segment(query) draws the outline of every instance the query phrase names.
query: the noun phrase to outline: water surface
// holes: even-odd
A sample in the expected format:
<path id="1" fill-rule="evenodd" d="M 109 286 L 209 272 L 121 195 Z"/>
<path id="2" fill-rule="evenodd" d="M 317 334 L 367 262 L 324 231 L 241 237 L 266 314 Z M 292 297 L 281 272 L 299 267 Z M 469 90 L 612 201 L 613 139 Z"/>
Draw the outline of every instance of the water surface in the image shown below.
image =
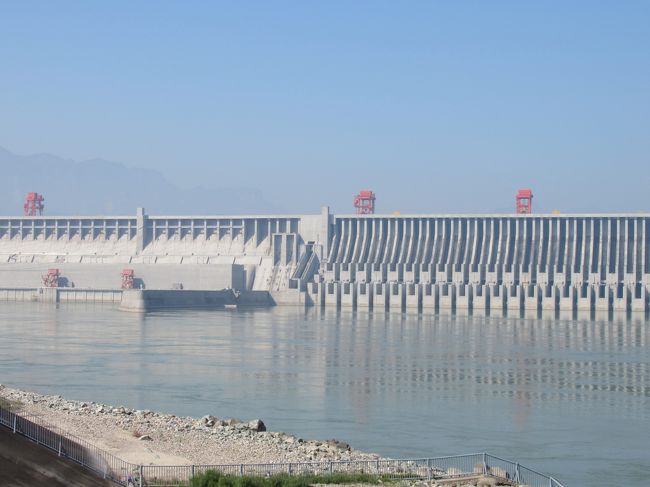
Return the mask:
<path id="1" fill-rule="evenodd" d="M 557 477 L 566 487 L 610 485 L 645 486 L 650 476 L 650 348 L 650 323 L 643 318 L 606 317 L 592 320 L 533 319 L 484 317 L 386 315 L 289 309 L 245 311 L 185 311 L 138 314 L 123 313 L 110 306 L 67 304 L 58 307 L 35 303 L 0 303 L 0 382 L 17 387 L 78 399 L 195 416 L 211 414 L 221 417 L 262 418 L 270 429 L 290 432 L 301 437 L 345 440 L 358 448 L 394 457 L 431 456 L 488 451 Z"/>

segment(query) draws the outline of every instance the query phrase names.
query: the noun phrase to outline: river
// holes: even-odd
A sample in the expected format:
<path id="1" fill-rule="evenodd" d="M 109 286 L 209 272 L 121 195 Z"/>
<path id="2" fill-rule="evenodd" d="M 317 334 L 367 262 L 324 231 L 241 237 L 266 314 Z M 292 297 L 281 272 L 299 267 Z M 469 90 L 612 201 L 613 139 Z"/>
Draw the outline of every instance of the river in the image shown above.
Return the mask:
<path id="1" fill-rule="evenodd" d="M 11 386 L 71 398 L 195 416 L 211 414 L 221 417 L 262 418 L 271 430 L 288 432 L 307 438 L 340 439 L 357 448 L 393 457 L 437 456 L 487 451 L 557 477 L 566 487 L 611 485 L 646 486 L 650 475 L 650 322 L 642 317 L 603 317 L 596 319 L 532 319 L 478 316 L 377 314 L 295 309 L 158 312 L 144 315 L 125 313 L 106 305 L 16 303 L 0 302 L 0 382 Z"/>

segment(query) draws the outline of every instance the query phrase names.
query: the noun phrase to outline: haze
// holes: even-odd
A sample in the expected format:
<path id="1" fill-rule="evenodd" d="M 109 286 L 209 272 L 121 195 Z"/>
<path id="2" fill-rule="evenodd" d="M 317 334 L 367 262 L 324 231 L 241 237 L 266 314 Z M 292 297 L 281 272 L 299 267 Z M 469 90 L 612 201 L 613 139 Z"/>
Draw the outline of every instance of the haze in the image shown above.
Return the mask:
<path id="1" fill-rule="evenodd" d="M 231 2 L 18 2 L 4 3 L 0 10 L 0 145 L 14 154 L 0 153 L 1 213 L 19 213 L 23 190 L 44 192 L 53 212 L 118 211 L 132 213 L 140 203 L 152 211 L 209 213 L 240 212 L 317 212 L 324 203 L 337 212 L 352 212 L 352 195 L 362 188 L 377 192 L 379 212 L 473 212 L 512 211 L 516 188 L 532 187 L 536 211 L 650 211 L 650 3 L 646 2 Z M 32 168 L 23 156 L 46 152 L 67 160 L 84 161 L 100 158 L 124 165 L 108 179 L 88 165 L 86 178 L 74 179 L 78 165 L 60 171 L 48 155 Z M 167 183 L 147 188 L 147 171 L 131 181 L 134 167 L 153 171 Z"/>

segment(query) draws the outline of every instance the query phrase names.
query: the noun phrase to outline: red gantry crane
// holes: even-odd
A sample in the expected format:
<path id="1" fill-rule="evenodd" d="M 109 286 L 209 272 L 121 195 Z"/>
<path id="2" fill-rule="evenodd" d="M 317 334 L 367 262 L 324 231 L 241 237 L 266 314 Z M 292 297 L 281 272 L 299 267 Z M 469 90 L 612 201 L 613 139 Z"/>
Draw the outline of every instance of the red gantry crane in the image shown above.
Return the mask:
<path id="1" fill-rule="evenodd" d="M 516 214 L 532 214 L 532 202 L 533 194 L 531 189 L 520 189 L 516 195 Z"/>
<path id="2" fill-rule="evenodd" d="M 42 276 L 43 287 L 50 287 L 54 288 L 58 287 L 59 283 L 60 273 L 59 269 L 53 268 L 49 268 L 47 274 Z"/>
<path id="3" fill-rule="evenodd" d="M 376 196 L 372 191 L 368 190 L 361 190 L 354 198 L 353 203 L 357 214 L 375 214 L 375 204 Z"/>
<path id="4" fill-rule="evenodd" d="M 132 289 L 134 285 L 134 269 L 123 269 L 121 273 L 121 289 Z"/>
<path id="5" fill-rule="evenodd" d="M 44 198 L 41 194 L 34 192 L 29 192 L 25 198 L 24 209 L 24 216 L 40 216 L 43 214 L 44 206 Z"/>

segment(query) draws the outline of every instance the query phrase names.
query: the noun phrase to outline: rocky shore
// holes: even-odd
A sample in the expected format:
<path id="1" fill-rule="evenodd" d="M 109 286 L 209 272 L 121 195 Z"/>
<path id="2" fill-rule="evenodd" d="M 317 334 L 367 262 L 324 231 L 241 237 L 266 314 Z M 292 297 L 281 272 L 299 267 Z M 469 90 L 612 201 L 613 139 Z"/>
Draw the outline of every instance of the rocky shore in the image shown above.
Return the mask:
<path id="1" fill-rule="evenodd" d="M 129 462 L 150 465 L 305 462 L 309 461 L 372 460 L 380 458 L 376 455 L 357 451 L 346 443 L 335 440 L 307 440 L 282 432 L 269 432 L 261 419 L 242 421 L 232 418 L 225 419 L 210 415 L 201 418 L 185 417 L 145 410 L 135 410 L 126 407 L 70 400 L 57 395 L 44 395 L 0 385 L 0 399 L 12 403 L 24 414 L 31 414 Z"/>

